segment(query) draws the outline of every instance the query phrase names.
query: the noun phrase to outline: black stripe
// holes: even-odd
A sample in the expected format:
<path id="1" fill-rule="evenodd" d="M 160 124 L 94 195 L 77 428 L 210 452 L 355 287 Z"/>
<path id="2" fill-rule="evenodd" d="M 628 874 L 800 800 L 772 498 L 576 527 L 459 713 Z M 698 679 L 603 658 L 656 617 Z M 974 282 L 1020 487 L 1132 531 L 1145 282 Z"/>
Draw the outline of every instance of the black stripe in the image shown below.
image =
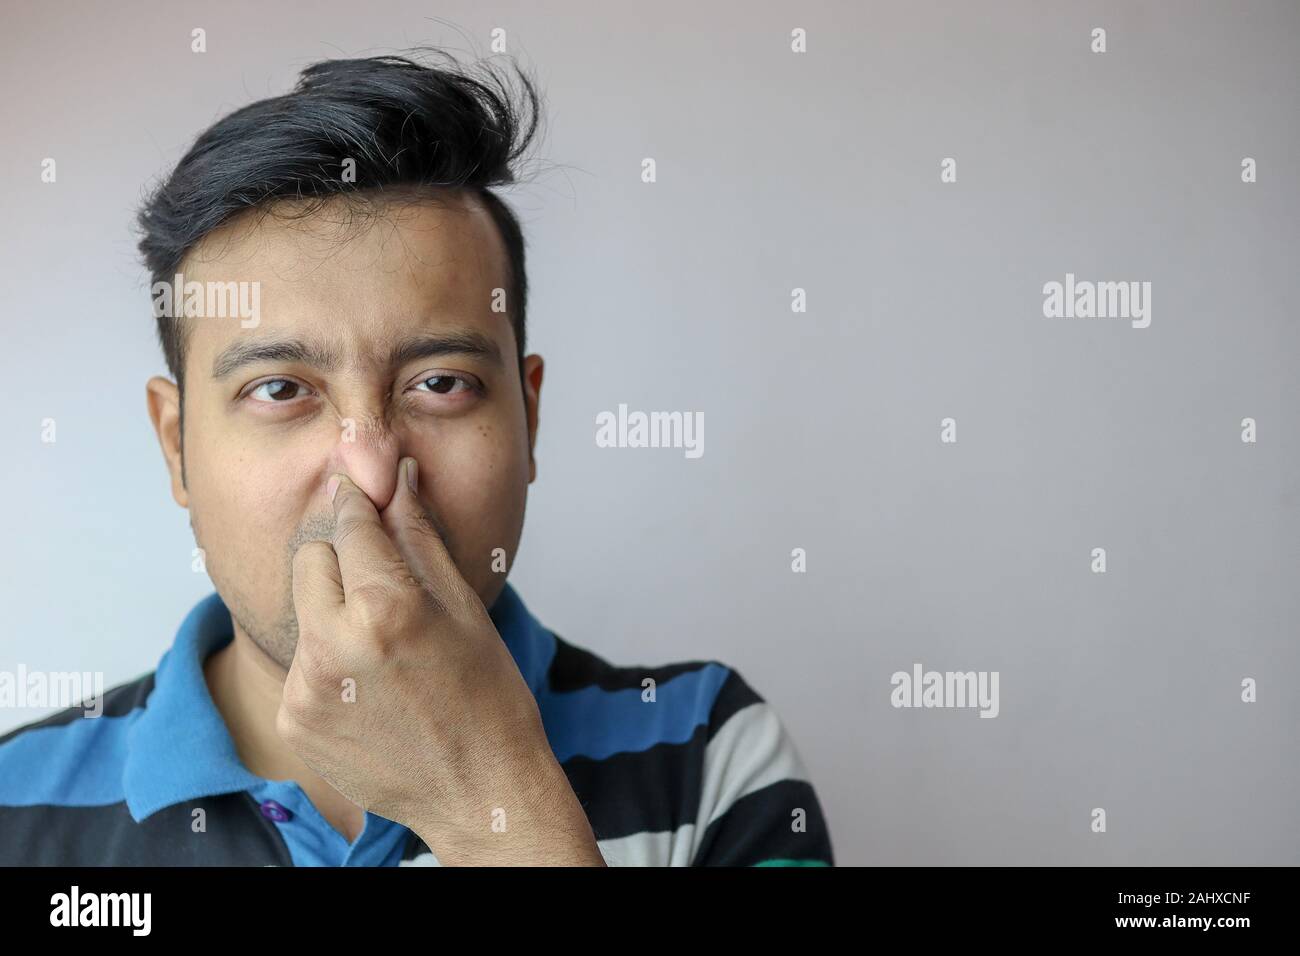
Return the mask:
<path id="1" fill-rule="evenodd" d="M 567 642 L 555 636 L 556 651 L 548 672 L 549 689 L 559 694 L 593 686 L 609 691 L 641 689 L 643 679 L 652 678 L 657 685 L 681 674 L 698 670 L 713 662 L 702 660 L 680 662 L 657 666 L 629 666 L 617 667 L 590 651 Z"/>
<path id="2" fill-rule="evenodd" d="M 727 721 L 738 712 L 756 703 L 763 703 L 764 699 L 752 688 L 739 672 L 730 668 L 728 676 L 720 688 L 710 711 L 708 727 L 708 739 L 711 740 Z"/>
<path id="3" fill-rule="evenodd" d="M 124 801 L 108 805 L 79 807 L 48 805 L 0 807 L 0 866 L 293 866 L 288 849 L 275 825 L 263 817 L 256 802 L 246 791 L 191 800 L 161 809 L 138 824 L 133 820 Z M 203 809 L 205 832 L 194 832 L 194 809 Z"/>
<path id="4" fill-rule="evenodd" d="M 414 831 L 411 831 L 401 857 L 401 861 L 409 861 L 422 854 L 432 852 L 427 845 Z"/>
<path id="5" fill-rule="evenodd" d="M 704 752 L 707 745 L 706 727 L 701 724 L 689 740 L 679 743 L 660 743 L 642 751 L 620 753 L 598 760 L 583 756 L 570 757 L 562 766 L 598 840 L 619 838 L 645 831 L 654 832 L 673 830 L 697 820 L 703 779 Z"/>
<path id="6" fill-rule="evenodd" d="M 741 798 L 706 829 L 692 866 L 750 866 L 768 859 L 817 859 L 833 865 L 833 855 L 827 825 L 815 791 L 808 782 L 789 779 L 775 782 Z M 806 828 L 802 833 L 793 830 L 793 810 L 804 809 Z"/>
<path id="7" fill-rule="evenodd" d="M 120 717 L 128 715 L 133 709 L 144 705 L 154 686 L 155 673 L 151 672 L 109 689 L 104 692 L 102 717 Z M 85 706 L 75 705 L 0 735 L 0 746 L 27 731 L 49 727 L 65 725 L 85 717 Z"/>

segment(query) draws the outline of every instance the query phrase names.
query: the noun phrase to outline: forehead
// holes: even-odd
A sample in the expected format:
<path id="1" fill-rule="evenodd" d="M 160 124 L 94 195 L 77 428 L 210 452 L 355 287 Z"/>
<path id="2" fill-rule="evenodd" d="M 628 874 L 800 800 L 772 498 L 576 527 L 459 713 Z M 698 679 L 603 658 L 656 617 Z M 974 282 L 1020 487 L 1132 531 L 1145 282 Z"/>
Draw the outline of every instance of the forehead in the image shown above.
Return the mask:
<path id="1" fill-rule="evenodd" d="M 486 207 L 469 193 L 443 193 L 436 199 L 351 203 L 335 198 L 314 205 L 292 202 L 244 213 L 210 233 L 190 253 L 180 267 L 184 283 L 238 283 L 244 303 L 257 302 L 256 324 L 236 317 L 197 317 L 188 319 L 187 368 L 202 375 L 217 353 L 238 340 L 290 335 L 326 343 L 354 362 L 379 361 L 395 340 L 416 331 L 476 329 L 496 339 L 504 356 L 516 348 L 508 312 L 493 310 L 494 289 L 506 289 L 510 268 L 504 243 Z"/>

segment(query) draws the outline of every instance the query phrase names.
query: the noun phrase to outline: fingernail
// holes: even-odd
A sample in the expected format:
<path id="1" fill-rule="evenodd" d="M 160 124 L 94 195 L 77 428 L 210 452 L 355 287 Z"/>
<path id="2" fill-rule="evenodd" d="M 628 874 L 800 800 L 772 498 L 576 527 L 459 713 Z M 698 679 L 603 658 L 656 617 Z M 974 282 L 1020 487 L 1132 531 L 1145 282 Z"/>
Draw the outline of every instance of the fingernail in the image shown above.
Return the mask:
<path id="1" fill-rule="evenodd" d="M 327 483 L 327 493 L 332 502 L 333 501 L 340 483 L 340 478 L 337 474 L 330 477 Z"/>
<path id="2" fill-rule="evenodd" d="M 408 459 L 407 464 L 407 476 L 408 484 L 412 493 L 418 492 L 418 472 L 417 461 L 413 457 Z"/>

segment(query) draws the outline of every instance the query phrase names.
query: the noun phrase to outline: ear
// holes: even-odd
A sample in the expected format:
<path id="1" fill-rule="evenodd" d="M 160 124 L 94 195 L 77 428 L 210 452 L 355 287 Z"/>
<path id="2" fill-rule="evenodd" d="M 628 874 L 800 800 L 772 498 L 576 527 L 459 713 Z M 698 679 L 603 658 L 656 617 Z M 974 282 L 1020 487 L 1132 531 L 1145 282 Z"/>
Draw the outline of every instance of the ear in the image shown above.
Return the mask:
<path id="1" fill-rule="evenodd" d="M 188 508 L 188 495 L 183 483 L 180 422 L 180 394 L 176 384 L 161 376 L 155 376 L 149 379 L 146 386 L 148 411 L 159 440 L 170 476 L 173 498 L 182 508 Z"/>
<path id="2" fill-rule="evenodd" d="M 539 419 L 540 392 L 543 380 L 544 364 L 541 355 L 534 354 L 524 357 L 523 382 L 528 432 L 530 467 L 530 485 L 536 478 L 536 461 L 534 455 Z"/>

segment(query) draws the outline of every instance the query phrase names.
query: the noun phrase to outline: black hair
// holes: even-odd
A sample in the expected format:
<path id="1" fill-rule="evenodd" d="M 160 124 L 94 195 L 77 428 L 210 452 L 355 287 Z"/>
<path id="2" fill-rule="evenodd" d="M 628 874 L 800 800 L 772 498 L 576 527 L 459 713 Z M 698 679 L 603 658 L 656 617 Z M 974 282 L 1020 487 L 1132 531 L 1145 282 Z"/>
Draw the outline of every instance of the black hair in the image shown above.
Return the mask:
<path id="1" fill-rule="evenodd" d="M 522 374 L 527 290 L 524 239 L 517 218 L 491 188 L 517 181 L 514 165 L 533 141 L 541 116 L 536 85 L 516 66 L 523 94 L 517 99 L 507 77 L 483 60 L 476 71 L 462 67 L 450 53 L 422 50 L 446 61 L 447 66 L 427 66 L 405 56 L 328 60 L 307 66 L 290 93 L 252 103 L 222 118 L 200 135 L 169 176 L 147 197 L 136 219 L 143 234 L 138 246 L 153 281 L 170 283 L 188 253 L 207 235 L 239 214 L 260 206 L 265 213 L 279 200 L 308 200 L 306 214 L 334 196 L 351 197 L 366 203 L 412 197 L 436 199 L 443 188 L 473 192 L 484 203 L 500 233 L 510 261 L 507 310 L 513 324 Z M 169 368 L 183 395 L 186 343 L 183 322 L 164 314 L 157 318 L 159 339 Z M 342 174 L 348 159 L 355 161 L 354 182 Z"/>

